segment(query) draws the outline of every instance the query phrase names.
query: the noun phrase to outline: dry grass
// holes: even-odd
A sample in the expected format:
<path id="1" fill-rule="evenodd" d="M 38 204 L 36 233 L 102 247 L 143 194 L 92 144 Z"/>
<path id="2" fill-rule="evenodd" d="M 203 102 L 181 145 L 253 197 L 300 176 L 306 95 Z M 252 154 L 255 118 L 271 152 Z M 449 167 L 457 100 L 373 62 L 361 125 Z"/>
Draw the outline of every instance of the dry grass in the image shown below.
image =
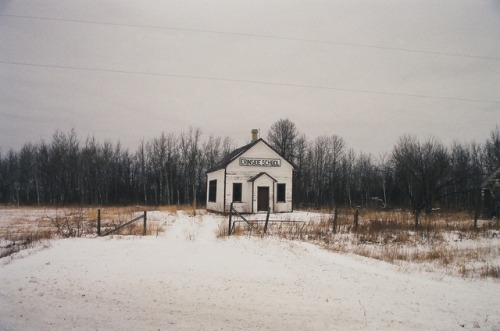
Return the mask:
<path id="1" fill-rule="evenodd" d="M 121 228 L 116 232 L 112 234 L 116 235 L 128 235 L 139 236 L 144 235 L 144 228 L 141 219 L 138 223 L 134 223 L 126 227 Z M 164 232 L 164 228 L 157 222 L 152 223 L 148 219 L 148 225 L 147 223 L 145 235 L 150 236 L 155 235 L 153 236 L 157 236 L 161 233 Z"/>
<path id="2" fill-rule="evenodd" d="M 49 214 L 44 218 L 48 219 L 52 226 L 56 230 L 56 234 L 64 238 L 73 237 L 79 237 L 89 235 L 93 235 L 95 232 L 95 219 L 92 214 L 92 210 L 85 208 L 72 208 L 70 209 L 64 209 L 53 214 Z"/>
<path id="3" fill-rule="evenodd" d="M 11 255 L 25 249 L 30 248 L 34 246 L 38 243 L 43 242 L 54 237 L 54 232 L 45 230 L 38 230 L 33 232 L 27 233 L 18 232 L 14 233 L 7 233 L 3 238 L 5 243 L 0 246 L 0 259 Z"/>
<path id="4" fill-rule="evenodd" d="M 177 212 L 182 212 L 189 216 L 194 216 L 207 214 L 205 210 L 194 210 L 192 205 L 168 205 L 170 206 L 148 207 L 139 206 L 127 207 L 118 207 L 106 208 L 101 210 L 101 233 L 111 230 L 143 214 L 144 211 L 158 211 L 175 215 Z M 165 231 L 165 227 L 161 224 L 159 220 L 153 217 L 148 212 L 147 217 L 146 235 L 156 235 L 156 236 Z M 115 232 L 112 234 L 125 235 L 143 235 L 143 222 L 141 218 L 138 221 Z"/>
<path id="5" fill-rule="evenodd" d="M 240 224 L 236 224 L 238 225 L 235 225 L 232 233 L 230 234 L 233 236 L 240 236 L 245 235 L 249 236 L 253 234 L 256 234 L 258 232 L 254 232 L 245 225 Z M 227 238 L 228 236 L 228 223 L 225 221 L 218 225 L 218 227 L 216 231 L 216 237 L 219 238 Z"/>
<path id="6" fill-rule="evenodd" d="M 355 254 L 388 262 L 407 268 L 411 265 L 448 274 L 471 278 L 477 277 L 500 278 L 498 259 L 500 255 L 500 229 L 497 222 L 480 221 L 477 229 L 473 228 L 472 218 L 467 213 L 435 212 L 421 217 L 421 226 L 415 231 L 413 214 L 402 211 L 360 211 L 358 228 L 354 229 L 353 210 L 339 212 L 336 231 L 333 230 L 333 214 L 324 214 L 317 220 L 310 221 L 302 228 L 285 223 L 277 229 L 271 230 L 268 234 L 294 240 L 299 240 L 314 243 L 332 251 Z"/>
<path id="7" fill-rule="evenodd" d="M 155 208 L 154 210 L 157 210 L 162 212 L 166 212 L 174 214 L 180 211 L 184 212 L 185 213 L 190 216 L 202 215 L 206 214 L 206 210 L 204 209 L 195 209 L 194 210 L 193 205 L 168 205 L 164 206 L 160 206 Z"/>
<path id="8" fill-rule="evenodd" d="M 97 235 L 97 222 L 98 208 L 73 207 L 57 208 L 47 206 L 27 207 L 20 208 L 9 206 L 1 206 L 3 213 L 3 219 L 0 223 L 0 258 L 7 256 L 26 248 L 32 247 L 38 243 L 55 238 L 63 238 L 88 236 L 93 237 Z M 146 211 L 158 210 L 157 208 L 138 206 L 130 206 L 124 207 L 117 206 L 101 208 L 101 234 L 133 219 Z M 146 235 L 158 235 L 166 230 L 160 219 L 148 214 L 147 220 Z M 143 223 L 140 219 L 132 224 L 119 230 L 116 235 L 143 235 Z M 163 211 L 174 213 L 184 211 L 191 216 L 195 214 L 191 206 L 166 206 L 159 209 Z M 196 211 L 198 215 L 204 211 Z M 12 213 L 12 217 L 4 216 Z"/>
<path id="9" fill-rule="evenodd" d="M 6 221 L 0 222 L 0 239 L 9 240 L 16 240 L 22 237 L 41 237 L 45 238 L 93 236 L 97 235 L 97 221 L 98 209 L 101 209 L 101 234 L 139 216 L 145 211 L 153 211 L 157 210 L 174 214 L 180 211 L 192 216 L 205 214 L 204 210 L 195 210 L 189 205 L 162 206 L 156 209 L 150 206 L 129 206 L 123 207 L 119 206 L 100 208 L 70 207 L 66 208 L 36 207 L 24 207 L 20 209 L 10 206 L 2 206 L 2 210 L 12 211 L 14 216 Z M 148 214 L 146 235 L 157 235 L 163 231 L 160 221 Z M 143 231 L 142 219 L 120 230 L 121 235 L 142 235 Z"/>
<path id="10" fill-rule="evenodd" d="M 217 229 L 216 232 L 216 238 L 220 239 L 227 238 L 228 236 L 228 226 L 226 222 L 223 222 L 219 224 Z"/>
<path id="11" fill-rule="evenodd" d="M 481 277 L 487 277 L 496 278 L 500 278 L 500 266 L 496 265 L 496 266 L 488 264 L 484 266 L 483 266 L 478 270 Z"/>
<path id="12" fill-rule="evenodd" d="M 143 215 L 144 211 L 148 212 L 157 210 L 150 209 L 145 209 L 139 206 L 132 207 L 118 208 L 120 207 L 101 209 L 101 233 L 102 235 L 138 217 Z M 114 235 L 155 235 L 157 236 L 165 231 L 165 227 L 159 222 L 161 221 L 147 212 L 146 218 L 147 218 L 146 230 L 144 234 L 143 218 L 140 218 L 131 224 L 119 229 L 112 233 Z M 162 212 L 175 213 L 180 209 L 172 207 L 173 208 L 162 208 Z"/>

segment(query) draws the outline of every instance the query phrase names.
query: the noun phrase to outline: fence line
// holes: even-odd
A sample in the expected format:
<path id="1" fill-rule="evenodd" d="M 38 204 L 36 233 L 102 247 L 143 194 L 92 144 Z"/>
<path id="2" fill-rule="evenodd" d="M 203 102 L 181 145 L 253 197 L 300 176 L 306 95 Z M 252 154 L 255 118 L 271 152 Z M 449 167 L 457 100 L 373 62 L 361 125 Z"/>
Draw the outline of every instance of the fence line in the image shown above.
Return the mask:
<path id="1" fill-rule="evenodd" d="M 266 234 L 268 227 L 269 223 L 273 224 L 274 223 L 280 223 L 280 225 L 287 223 L 292 224 L 301 224 L 302 226 L 300 230 L 305 226 L 305 221 L 276 220 L 269 220 L 270 214 L 270 208 L 268 209 L 267 214 L 265 220 L 247 220 L 246 218 L 233 208 L 233 204 L 231 203 L 229 216 L 228 235 L 229 237 L 233 233 L 236 225 L 236 223 L 247 223 L 248 227 L 254 230 L 259 231 L 259 225 L 257 224 L 264 222 L 264 227 L 262 231 L 262 235 Z M 241 218 L 241 220 L 233 220 L 233 212 L 237 216 Z"/>
<path id="2" fill-rule="evenodd" d="M 119 230 L 141 219 L 143 219 L 143 235 L 146 235 L 147 223 L 147 211 L 144 211 L 143 215 L 141 215 L 125 223 L 121 224 L 110 230 L 102 234 L 102 236 L 106 236 Z M 101 211 L 102 210 L 98 209 L 97 228 L 97 236 L 101 236 Z"/>

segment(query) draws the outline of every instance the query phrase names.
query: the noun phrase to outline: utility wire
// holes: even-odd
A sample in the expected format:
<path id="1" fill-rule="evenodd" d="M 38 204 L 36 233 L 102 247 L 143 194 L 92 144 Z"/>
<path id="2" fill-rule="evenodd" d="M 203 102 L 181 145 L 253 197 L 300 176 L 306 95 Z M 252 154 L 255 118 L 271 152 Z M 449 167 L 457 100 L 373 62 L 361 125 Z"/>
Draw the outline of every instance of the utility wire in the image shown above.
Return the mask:
<path id="1" fill-rule="evenodd" d="M 436 96 L 420 94 L 404 93 L 385 91 L 355 89 L 327 86 L 287 83 L 252 80 L 225 78 L 205 76 L 179 74 L 161 73 L 134 71 L 85 67 L 68 66 L 44 64 L 39 64 L 22 62 L 4 61 L 0 60 L 0 64 L 31 67 L 50 68 L 66 70 L 100 72 L 120 74 L 166 77 L 201 80 L 235 83 L 259 85 L 277 86 L 299 88 L 327 90 L 367 94 L 372 94 L 394 96 L 434 99 L 468 102 L 477 103 L 500 104 L 500 100 L 491 100 L 464 98 L 445 96 Z"/>
<path id="2" fill-rule="evenodd" d="M 67 19 L 44 17 L 39 17 L 23 15 L 0 14 L 0 17 L 6 17 L 23 19 L 51 21 L 58 22 L 77 23 L 99 25 L 104 25 L 122 27 L 130 27 L 144 29 L 156 29 L 176 31 L 213 34 L 257 38 L 279 40 L 285 40 L 299 42 L 303 42 L 323 44 L 362 48 L 376 49 L 401 52 L 447 56 L 466 58 L 473 58 L 485 60 L 500 60 L 500 56 L 492 56 L 465 54 L 428 50 L 424 50 L 404 48 L 365 44 L 355 43 L 340 42 L 324 40 L 270 35 L 220 31 L 215 30 L 195 29 L 172 27 L 133 24 L 115 23 L 109 22 L 71 19 Z"/>

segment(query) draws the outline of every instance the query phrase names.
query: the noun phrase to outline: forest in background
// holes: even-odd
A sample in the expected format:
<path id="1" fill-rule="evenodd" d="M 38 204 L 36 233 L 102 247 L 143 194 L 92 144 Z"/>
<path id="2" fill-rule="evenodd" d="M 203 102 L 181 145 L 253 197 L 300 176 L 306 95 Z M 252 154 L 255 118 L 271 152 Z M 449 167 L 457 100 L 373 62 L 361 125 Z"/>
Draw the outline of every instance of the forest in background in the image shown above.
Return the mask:
<path id="1" fill-rule="evenodd" d="M 369 207 L 410 209 L 417 217 L 422 212 L 430 212 L 434 207 L 469 211 L 477 216 L 481 202 L 481 183 L 490 174 L 500 167 L 500 128 L 495 126 L 485 142 L 455 142 L 447 146 L 435 138 L 421 140 L 409 135 L 401 136 L 394 147 L 384 155 L 358 153 L 349 147 L 342 137 L 335 135 L 324 135 L 311 140 L 301 133 L 293 122 L 285 118 L 273 123 L 264 139 L 285 158 L 295 165 L 294 180 L 294 206 L 300 208 Z M 50 142 L 27 143 L 19 150 L 0 151 L 0 203 L 22 205 L 122 205 L 137 204 L 156 205 L 191 204 L 204 205 L 206 198 L 206 171 L 217 164 L 222 158 L 237 147 L 229 137 L 203 137 L 201 129 L 192 128 L 180 134 L 164 133 L 147 141 L 141 141 L 135 152 L 122 147 L 120 142 L 98 141 L 92 136 L 81 142 L 74 130 L 67 132 L 55 131 Z"/>

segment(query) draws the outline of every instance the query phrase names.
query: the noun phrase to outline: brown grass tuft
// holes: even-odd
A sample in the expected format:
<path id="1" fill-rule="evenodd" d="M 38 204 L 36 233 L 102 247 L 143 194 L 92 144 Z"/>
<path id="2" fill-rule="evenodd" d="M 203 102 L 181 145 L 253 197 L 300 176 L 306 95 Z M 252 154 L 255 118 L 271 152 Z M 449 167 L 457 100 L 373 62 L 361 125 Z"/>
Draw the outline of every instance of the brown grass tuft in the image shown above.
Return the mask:
<path id="1" fill-rule="evenodd" d="M 496 278 L 500 278 L 500 266 L 496 265 L 497 266 L 488 264 L 484 266 L 479 270 L 479 272 L 481 277 L 487 277 Z"/>

